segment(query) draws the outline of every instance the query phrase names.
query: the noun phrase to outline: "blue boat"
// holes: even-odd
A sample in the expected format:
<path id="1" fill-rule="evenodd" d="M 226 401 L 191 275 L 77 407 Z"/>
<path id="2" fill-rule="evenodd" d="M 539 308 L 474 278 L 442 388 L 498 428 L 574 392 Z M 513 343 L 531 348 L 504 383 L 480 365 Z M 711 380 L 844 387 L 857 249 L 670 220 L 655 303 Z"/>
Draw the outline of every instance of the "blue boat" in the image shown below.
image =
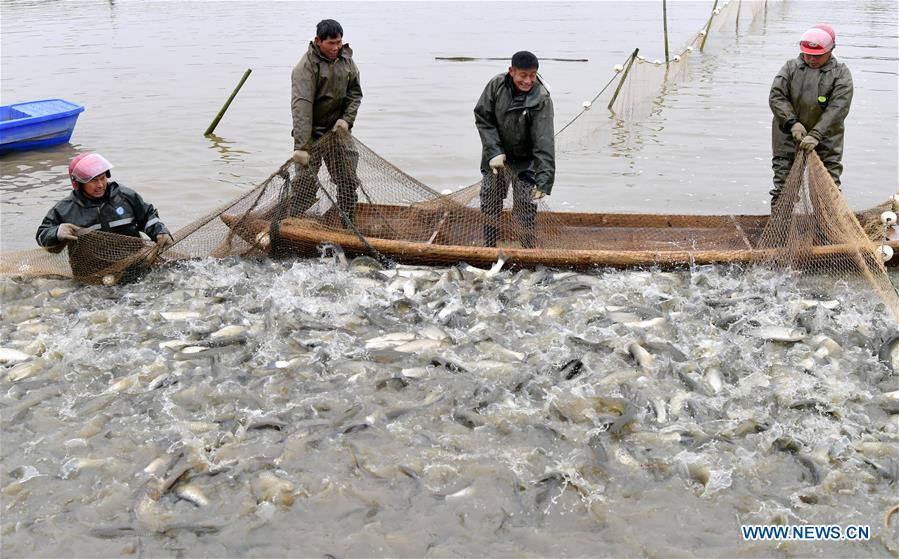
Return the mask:
<path id="1" fill-rule="evenodd" d="M 68 142 L 74 129 L 78 116 L 85 108 L 81 105 L 60 99 L 48 99 L 0 106 L 0 153 L 17 150 L 28 150 Z"/>

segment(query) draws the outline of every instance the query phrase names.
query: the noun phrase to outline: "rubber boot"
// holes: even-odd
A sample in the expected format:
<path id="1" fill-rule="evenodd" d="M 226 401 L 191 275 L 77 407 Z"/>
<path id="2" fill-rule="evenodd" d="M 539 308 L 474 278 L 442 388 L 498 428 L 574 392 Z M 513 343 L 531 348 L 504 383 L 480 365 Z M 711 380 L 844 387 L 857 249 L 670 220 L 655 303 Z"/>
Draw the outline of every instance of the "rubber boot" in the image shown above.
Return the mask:
<path id="1" fill-rule="evenodd" d="M 498 232 L 496 227 L 491 225 L 484 225 L 483 231 L 484 241 L 484 247 L 496 247 L 497 243 Z"/>
<path id="2" fill-rule="evenodd" d="M 536 248 L 536 232 L 532 229 L 527 229 L 522 233 L 521 240 L 521 244 L 522 248 Z"/>

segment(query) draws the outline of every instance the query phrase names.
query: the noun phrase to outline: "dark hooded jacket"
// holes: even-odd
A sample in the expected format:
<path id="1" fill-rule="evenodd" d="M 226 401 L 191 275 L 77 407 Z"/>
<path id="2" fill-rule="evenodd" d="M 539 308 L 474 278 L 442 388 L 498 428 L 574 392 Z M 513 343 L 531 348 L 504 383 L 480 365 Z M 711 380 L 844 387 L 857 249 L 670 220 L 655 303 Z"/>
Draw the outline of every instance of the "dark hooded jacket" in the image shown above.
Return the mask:
<path id="1" fill-rule="evenodd" d="M 87 197 L 79 190 L 73 190 L 67 197 L 56 204 L 46 215 L 37 231 L 36 238 L 38 244 L 44 247 L 52 247 L 60 244 L 57 234 L 58 227 L 63 223 L 70 223 L 83 228 L 137 237 L 144 231 L 153 241 L 160 233 L 170 233 L 159 218 L 157 211 L 152 205 L 145 202 L 138 193 L 113 181 L 109 181 L 104 197 L 95 200 Z"/>
<path id="2" fill-rule="evenodd" d="M 315 141 L 331 130 L 338 119 L 344 119 L 352 129 L 363 96 L 361 87 L 359 70 L 352 59 L 352 51 L 348 44 L 343 46 L 336 60 L 332 62 L 325 57 L 314 43 L 310 42 L 308 51 L 299 61 L 292 71 L 292 109 L 294 148 L 308 150 Z"/>
<path id="3" fill-rule="evenodd" d="M 849 112 L 853 94 L 853 84 L 851 74 L 847 66 L 833 57 L 819 69 L 810 68 L 800 56 L 786 62 L 774 79 L 769 96 L 769 104 L 773 113 L 772 142 L 774 156 L 793 158 L 797 148 L 796 141 L 791 137 L 790 129 L 795 122 L 801 122 L 809 134 L 820 142 L 816 149 L 823 160 L 840 160 L 843 152 L 844 122 Z"/>
<path id="4" fill-rule="evenodd" d="M 551 193 L 555 173 L 553 111 L 553 104 L 548 90 L 539 80 L 527 94 L 523 103 L 513 103 L 514 84 L 510 74 L 498 74 L 488 82 L 474 110 L 476 124 L 482 143 L 481 171 L 489 172 L 489 160 L 498 155 L 505 154 L 509 166 L 518 174 L 532 165 L 537 188 L 547 194 Z"/>

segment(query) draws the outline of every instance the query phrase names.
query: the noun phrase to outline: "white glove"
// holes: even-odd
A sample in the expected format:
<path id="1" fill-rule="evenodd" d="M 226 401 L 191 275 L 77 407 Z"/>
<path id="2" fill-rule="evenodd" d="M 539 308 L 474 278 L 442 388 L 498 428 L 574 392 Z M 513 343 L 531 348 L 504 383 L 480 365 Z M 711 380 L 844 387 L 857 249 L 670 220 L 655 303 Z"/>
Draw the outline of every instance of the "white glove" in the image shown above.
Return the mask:
<path id="1" fill-rule="evenodd" d="M 489 166 L 492 170 L 495 176 L 499 171 L 505 167 L 506 162 L 506 158 L 505 154 L 499 154 L 489 160 Z"/>
<path id="2" fill-rule="evenodd" d="M 331 131 L 338 132 L 349 132 L 349 125 L 346 121 L 342 119 L 338 119 Z"/>
<path id="3" fill-rule="evenodd" d="M 801 141 L 799 147 L 805 151 L 810 152 L 815 149 L 819 142 L 816 138 L 810 135 L 806 135 Z"/>
<path id="4" fill-rule="evenodd" d="M 80 229 L 80 227 L 70 223 L 61 223 L 57 229 L 57 238 L 61 241 L 77 241 Z"/>
<path id="5" fill-rule="evenodd" d="M 801 122 L 797 122 L 792 125 L 790 130 L 792 136 L 795 141 L 800 142 L 807 134 L 807 130 Z"/>
<path id="6" fill-rule="evenodd" d="M 532 200 L 536 201 L 541 199 L 546 196 L 546 193 L 534 187 L 532 191 Z"/>
<path id="7" fill-rule="evenodd" d="M 295 150 L 292 155 L 292 160 L 302 166 L 307 166 L 310 160 L 310 156 L 308 152 L 303 150 Z"/>
<path id="8" fill-rule="evenodd" d="M 160 250 L 164 250 L 175 243 L 171 235 L 167 233 L 162 233 L 156 236 L 156 243 Z"/>

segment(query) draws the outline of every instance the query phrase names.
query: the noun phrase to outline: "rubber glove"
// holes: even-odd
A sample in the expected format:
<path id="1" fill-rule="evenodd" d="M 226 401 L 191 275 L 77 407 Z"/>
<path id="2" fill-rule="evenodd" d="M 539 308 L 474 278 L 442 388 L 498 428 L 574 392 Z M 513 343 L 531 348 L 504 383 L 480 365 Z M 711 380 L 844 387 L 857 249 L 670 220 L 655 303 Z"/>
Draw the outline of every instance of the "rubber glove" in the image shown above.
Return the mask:
<path id="1" fill-rule="evenodd" d="M 489 166 L 492 170 L 495 176 L 499 171 L 505 167 L 506 162 L 506 158 L 505 154 L 499 154 L 489 160 Z"/>
<path id="2" fill-rule="evenodd" d="M 796 142 L 801 142 L 808 133 L 804 126 L 801 122 L 797 122 L 792 125 L 790 130 L 793 138 Z"/>
<path id="3" fill-rule="evenodd" d="M 292 160 L 296 163 L 302 166 L 307 166 L 310 160 L 309 152 L 302 150 L 295 150 L 292 156 Z"/>
<path id="4" fill-rule="evenodd" d="M 174 241 L 172 237 L 169 233 L 161 233 L 156 236 L 156 244 L 160 250 L 164 250 L 174 244 Z"/>
<path id="5" fill-rule="evenodd" d="M 61 241 L 75 241 L 78 239 L 78 235 L 80 228 L 74 224 L 68 223 L 63 223 L 58 226 L 57 231 L 57 238 Z"/>
<path id="6" fill-rule="evenodd" d="M 342 119 L 338 119 L 331 131 L 338 132 L 349 132 L 349 125 L 346 121 Z"/>
<path id="7" fill-rule="evenodd" d="M 807 152 L 813 151 L 819 142 L 816 138 L 810 135 L 806 135 L 801 141 L 799 145 L 800 148 Z"/>
<path id="8" fill-rule="evenodd" d="M 536 201 L 541 199 L 546 196 L 546 193 L 540 190 L 535 187 L 532 191 L 532 200 Z"/>

